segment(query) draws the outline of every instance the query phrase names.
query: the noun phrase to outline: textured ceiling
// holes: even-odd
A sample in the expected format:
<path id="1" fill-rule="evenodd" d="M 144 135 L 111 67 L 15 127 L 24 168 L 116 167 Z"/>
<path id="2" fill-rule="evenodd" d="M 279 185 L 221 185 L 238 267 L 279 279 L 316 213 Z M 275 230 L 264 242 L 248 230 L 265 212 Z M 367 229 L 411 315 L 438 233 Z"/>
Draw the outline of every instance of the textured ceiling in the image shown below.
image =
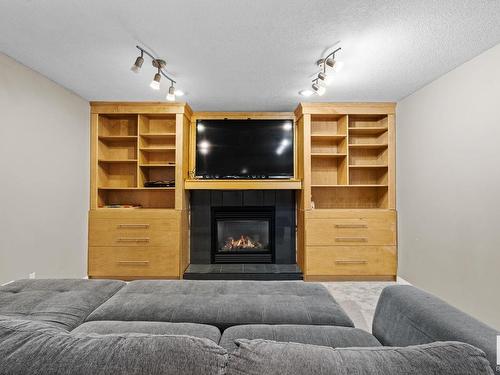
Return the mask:
<path id="1" fill-rule="evenodd" d="M 343 47 L 339 57 L 346 64 L 323 97 L 311 97 L 311 101 L 396 101 L 410 94 L 432 80 L 500 42 L 500 0 L 392 0 L 228 0 L 196 1 L 134 0 L 0 0 L 0 50 L 88 100 L 164 100 L 167 86 L 165 81 L 160 92 L 151 90 L 148 85 L 155 71 L 145 63 L 140 75 L 134 75 L 129 69 L 137 55 L 136 44 L 141 44 L 167 60 L 169 70 L 178 81 L 178 87 L 188 93 L 184 99 L 196 110 L 292 110 L 302 98 L 297 94 L 300 89 L 309 87 L 311 76 L 316 72 L 315 61 L 334 46 Z"/>

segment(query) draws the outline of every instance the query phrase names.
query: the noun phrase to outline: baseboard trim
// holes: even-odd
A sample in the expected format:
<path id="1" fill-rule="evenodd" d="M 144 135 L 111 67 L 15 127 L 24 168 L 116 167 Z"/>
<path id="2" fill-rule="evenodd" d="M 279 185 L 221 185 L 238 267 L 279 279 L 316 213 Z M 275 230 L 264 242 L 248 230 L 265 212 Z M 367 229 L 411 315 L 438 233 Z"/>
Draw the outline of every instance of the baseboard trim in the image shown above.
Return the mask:
<path id="1" fill-rule="evenodd" d="M 308 276 L 304 275 L 304 281 L 322 282 L 335 281 L 396 281 L 396 276 L 389 275 L 387 276 L 372 275 L 372 276 L 368 275 L 358 276 L 343 276 L 335 275 L 337 276 L 327 275 L 322 276 L 320 275 Z"/>
<path id="2" fill-rule="evenodd" d="M 399 276 L 398 276 L 396 281 L 397 281 L 398 284 L 405 285 L 412 285 L 412 284 L 403 278 Z"/>
<path id="3" fill-rule="evenodd" d="M 181 278 L 177 277 L 173 277 L 155 276 L 139 276 L 135 277 L 131 276 L 88 276 L 89 279 L 103 279 L 120 280 L 124 281 L 145 280 L 178 280 Z"/>

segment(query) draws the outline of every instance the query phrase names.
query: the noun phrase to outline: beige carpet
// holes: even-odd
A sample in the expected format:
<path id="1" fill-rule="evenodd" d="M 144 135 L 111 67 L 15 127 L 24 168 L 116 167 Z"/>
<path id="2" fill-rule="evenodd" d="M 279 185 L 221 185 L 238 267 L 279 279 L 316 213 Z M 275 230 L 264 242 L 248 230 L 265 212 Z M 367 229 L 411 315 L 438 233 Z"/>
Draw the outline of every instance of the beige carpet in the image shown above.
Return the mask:
<path id="1" fill-rule="evenodd" d="M 327 288 L 337 301 L 351 318 L 357 328 L 371 332 L 372 323 L 375 310 L 378 299 L 383 288 L 390 285 L 394 285 L 398 283 L 404 284 L 404 281 L 394 282 L 325 282 L 321 283 Z"/>

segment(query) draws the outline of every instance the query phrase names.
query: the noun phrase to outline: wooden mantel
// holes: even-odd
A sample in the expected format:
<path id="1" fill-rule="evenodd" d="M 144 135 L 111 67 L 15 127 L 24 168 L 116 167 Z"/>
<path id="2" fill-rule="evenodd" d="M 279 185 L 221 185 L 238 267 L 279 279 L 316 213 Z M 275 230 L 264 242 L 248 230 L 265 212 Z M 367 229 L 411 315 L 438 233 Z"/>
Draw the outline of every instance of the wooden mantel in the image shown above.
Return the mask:
<path id="1" fill-rule="evenodd" d="M 300 180 L 294 179 L 290 179 L 282 180 L 278 179 L 258 180 L 240 180 L 236 179 L 234 180 L 222 179 L 218 180 L 198 179 L 187 179 L 185 182 L 185 189 L 190 190 L 207 190 L 211 189 L 216 190 L 300 190 L 302 185 Z"/>

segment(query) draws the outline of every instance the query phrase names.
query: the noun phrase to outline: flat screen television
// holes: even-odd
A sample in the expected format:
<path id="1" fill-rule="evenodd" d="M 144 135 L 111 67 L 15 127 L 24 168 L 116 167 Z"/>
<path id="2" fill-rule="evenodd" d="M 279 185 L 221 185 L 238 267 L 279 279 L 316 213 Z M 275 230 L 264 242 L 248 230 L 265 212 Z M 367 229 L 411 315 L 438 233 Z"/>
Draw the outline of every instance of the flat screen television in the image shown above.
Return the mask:
<path id="1" fill-rule="evenodd" d="M 294 132 L 292 120 L 227 120 L 198 120 L 196 126 L 196 167 L 195 174 L 197 178 L 216 179 L 230 179 L 234 178 L 243 179 L 292 178 L 294 173 Z"/>

